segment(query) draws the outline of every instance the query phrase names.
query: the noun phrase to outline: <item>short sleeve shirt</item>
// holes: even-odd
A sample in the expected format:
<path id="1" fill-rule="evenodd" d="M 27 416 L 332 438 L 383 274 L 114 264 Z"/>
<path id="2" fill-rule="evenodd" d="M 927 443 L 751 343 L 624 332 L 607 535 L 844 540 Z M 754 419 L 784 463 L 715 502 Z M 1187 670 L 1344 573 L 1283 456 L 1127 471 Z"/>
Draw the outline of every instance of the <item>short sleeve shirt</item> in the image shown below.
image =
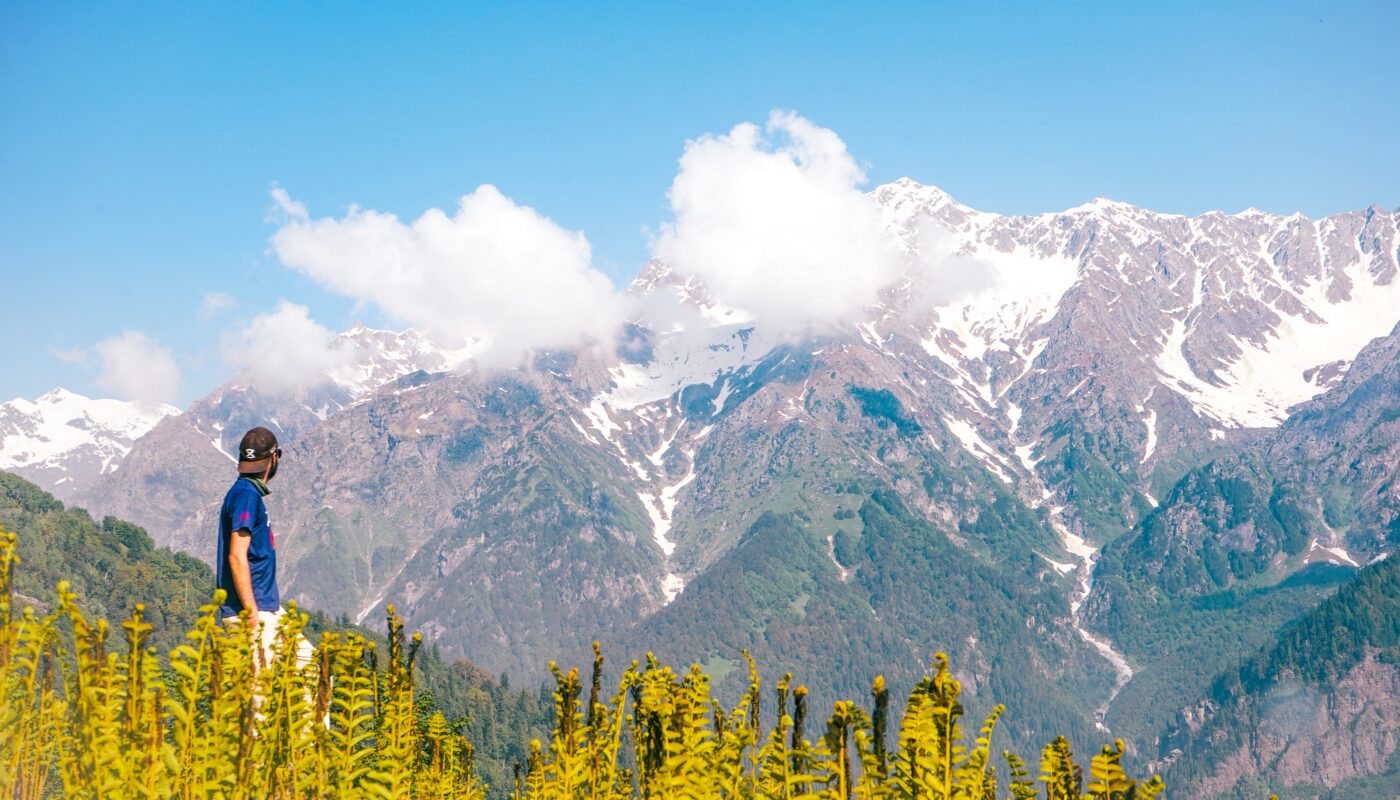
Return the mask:
<path id="1" fill-rule="evenodd" d="M 253 594 L 259 610 L 276 611 L 280 606 L 280 596 L 277 583 L 275 541 L 263 497 L 253 482 L 239 478 L 226 494 L 220 513 L 219 536 L 215 566 L 216 588 L 224 590 L 226 597 L 220 612 L 222 616 L 235 616 L 243 610 L 243 605 L 237 593 L 228 560 L 231 537 L 238 531 L 247 530 L 250 534 L 248 557 Z"/>

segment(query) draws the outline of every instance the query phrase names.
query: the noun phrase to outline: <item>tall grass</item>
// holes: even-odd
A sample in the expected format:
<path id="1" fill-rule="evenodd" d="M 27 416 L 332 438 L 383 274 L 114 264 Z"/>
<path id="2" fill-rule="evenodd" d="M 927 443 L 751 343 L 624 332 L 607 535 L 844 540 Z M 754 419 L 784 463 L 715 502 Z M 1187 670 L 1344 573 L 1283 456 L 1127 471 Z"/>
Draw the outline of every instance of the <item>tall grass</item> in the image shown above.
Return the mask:
<path id="1" fill-rule="evenodd" d="M 183 643 L 162 656 L 146 644 L 151 629 L 139 605 L 114 638 L 105 621 L 87 619 L 64 584 L 51 614 L 15 608 L 12 590 L 17 559 L 14 535 L 0 532 L 0 796 L 27 800 L 55 796 L 109 800 L 132 798 L 430 798 L 480 800 L 488 793 L 473 769 L 473 748 L 438 714 L 415 703 L 413 664 L 421 639 L 407 636 L 391 606 L 387 653 L 356 634 L 323 634 L 314 663 L 299 669 L 295 647 L 282 648 L 264 665 L 246 634 L 225 628 L 216 618 L 218 602 L 205 606 Z M 720 705 L 699 666 L 680 673 L 651 659 L 627 667 L 613 696 L 602 696 L 603 657 L 596 648 L 586 699 L 579 671 L 554 667 L 556 724 L 549 742 L 532 741 L 528 761 L 518 767 L 514 785 L 493 790 L 519 800 L 689 800 L 760 798 L 1031 800 L 1151 800 L 1162 792 L 1161 780 L 1134 781 L 1122 769 L 1123 742 L 1102 749 L 1083 769 L 1062 737 L 1045 747 L 1038 772 L 1009 752 L 993 757 L 992 740 L 1000 706 L 971 737 L 964 733 L 960 688 L 940 653 L 929 675 L 912 690 L 902 720 L 889 731 L 889 694 L 882 678 L 874 680 L 870 714 L 854 702 L 838 702 L 827 720 L 813 726 L 807 718 L 807 692 L 786 676 L 772 689 L 771 728 L 763 726 L 761 679 L 751 659 L 749 688 L 735 708 Z M 282 637 L 294 642 L 307 620 L 292 612 L 283 616 Z"/>

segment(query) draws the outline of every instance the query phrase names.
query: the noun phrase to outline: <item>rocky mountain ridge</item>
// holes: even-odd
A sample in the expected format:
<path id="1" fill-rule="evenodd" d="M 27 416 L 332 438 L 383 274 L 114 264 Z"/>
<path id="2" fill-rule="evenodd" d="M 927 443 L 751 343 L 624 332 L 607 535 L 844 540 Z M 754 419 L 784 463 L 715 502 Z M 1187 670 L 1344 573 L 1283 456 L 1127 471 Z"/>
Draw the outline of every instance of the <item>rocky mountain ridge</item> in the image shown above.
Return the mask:
<path id="1" fill-rule="evenodd" d="M 358 393 L 332 377 L 297 395 L 274 395 L 233 383 L 142 437 L 121 469 L 86 492 L 83 503 L 145 524 L 159 540 L 207 557 L 211 515 L 229 471 L 206 452 L 252 424 L 275 424 L 287 440 L 288 464 L 272 500 L 289 593 L 355 618 L 370 615 L 389 597 L 451 654 L 463 653 L 490 669 L 535 672 L 545 659 L 601 635 L 625 642 L 640 621 L 659 632 L 677 614 L 718 631 L 726 623 L 694 594 L 752 538 L 784 537 L 807 571 L 830 570 L 809 586 L 787 571 L 759 578 L 785 591 L 761 593 L 746 608 L 760 637 L 799 635 L 793 656 L 819 660 L 825 651 L 805 630 L 808 607 L 842 638 L 894 613 L 885 598 L 909 588 L 876 553 L 896 553 L 922 564 L 936 535 L 987 575 L 963 612 L 992 631 L 1017 614 L 1053 633 L 1056 651 L 1038 654 L 1031 673 L 1052 679 L 1051 663 L 1072 663 L 1071 693 L 1114 728 L 1115 689 L 1158 657 L 1146 648 L 1123 655 L 1100 606 L 1107 590 L 1094 573 L 1100 547 L 1136 530 L 1194 469 L 1249 447 L 1315 394 L 1338 389 L 1359 349 L 1400 321 L 1396 213 L 1374 208 L 1315 220 L 1258 213 L 1178 217 L 1102 200 L 1059 214 L 1012 218 L 968 209 L 934 188 L 903 180 L 874 190 L 908 268 L 857 325 L 795 335 L 772 330 L 661 263 L 649 264 L 629 289 L 646 311 L 612 352 L 539 354 L 524 371 L 488 372 L 427 346 L 411 358 L 388 358 Z M 958 651 L 957 664 L 989 660 L 990 644 L 954 626 L 915 631 L 904 621 L 902 652 L 881 653 L 912 671 L 935 645 Z M 895 519 L 906 510 L 928 530 L 914 539 L 864 538 L 876 496 Z M 986 587 L 1029 582 L 1047 591 L 998 607 Z M 679 658 L 727 658 L 697 629 L 668 644 L 700 648 Z M 811 604 L 812 586 L 840 586 L 842 604 Z M 1322 595 L 1300 591 L 1289 608 L 1303 609 Z M 1346 534 L 1324 546 L 1353 547 Z"/>

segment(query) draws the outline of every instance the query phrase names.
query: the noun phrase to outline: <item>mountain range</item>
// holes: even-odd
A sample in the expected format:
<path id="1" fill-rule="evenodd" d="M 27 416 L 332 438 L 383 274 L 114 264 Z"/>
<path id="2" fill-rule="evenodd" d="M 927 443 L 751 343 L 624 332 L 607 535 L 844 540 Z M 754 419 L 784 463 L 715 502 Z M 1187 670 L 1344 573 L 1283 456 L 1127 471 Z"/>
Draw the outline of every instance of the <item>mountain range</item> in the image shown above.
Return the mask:
<path id="1" fill-rule="evenodd" d="M 270 497 L 285 592 L 329 612 L 365 620 L 390 601 L 448 654 L 521 677 L 539 677 L 548 658 L 582 654 L 595 638 L 629 659 L 652 649 L 670 660 L 702 662 L 722 681 L 742 678 L 740 646 L 809 682 L 818 695 L 861 696 L 877 671 L 902 682 L 923 672 L 934 649 L 948 651 L 976 702 L 1005 701 L 1024 711 L 1010 737 L 1027 741 L 1047 727 L 1083 736 L 1125 735 L 1142 759 L 1172 765 L 1191 716 L 1221 676 L 1396 546 L 1400 323 L 1399 213 L 1374 207 L 1315 220 L 1257 212 L 1169 216 L 1102 199 L 1062 213 L 1011 217 L 972 210 L 935 188 L 904 179 L 872 191 L 907 269 L 856 324 L 796 333 L 772 329 L 661 262 L 648 263 L 628 290 L 645 311 L 611 348 L 538 354 L 521 370 L 487 370 L 422 334 L 353 328 L 338 339 L 356 353 L 352 366 L 276 393 L 240 375 L 181 413 L 147 413 L 138 425 L 87 410 L 112 401 L 49 400 L 0 406 L 2 462 L 66 498 L 146 526 L 158 543 L 208 559 L 214 512 L 232 472 L 229 453 L 244 429 L 258 423 L 279 432 L 287 461 Z"/>

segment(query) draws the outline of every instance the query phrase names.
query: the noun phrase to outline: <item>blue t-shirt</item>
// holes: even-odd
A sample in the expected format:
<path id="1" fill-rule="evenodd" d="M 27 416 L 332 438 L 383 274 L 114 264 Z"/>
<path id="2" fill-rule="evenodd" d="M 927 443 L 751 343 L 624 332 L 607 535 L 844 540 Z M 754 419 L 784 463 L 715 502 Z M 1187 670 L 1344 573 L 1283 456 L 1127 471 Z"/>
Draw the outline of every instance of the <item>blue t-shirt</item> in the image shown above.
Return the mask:
<path id="1" fill-rule="evenodd" d="M 216 563 L 216 588 L 225 590 L 226 598 L 220 612 L 221 616 L 235 616 L 243 610 L 228 563 L 229 541 L 236 531 L 247 530 L 251 535 L 248 551 L 248 557 L 253 595 L 259 611 L 276 611 L 280 606 L 280 596 L 277 584 L 275 542 L 263 498 L 257 487 L 252 481 L 240 477 L 227 493 L 221 509 Z"/>

